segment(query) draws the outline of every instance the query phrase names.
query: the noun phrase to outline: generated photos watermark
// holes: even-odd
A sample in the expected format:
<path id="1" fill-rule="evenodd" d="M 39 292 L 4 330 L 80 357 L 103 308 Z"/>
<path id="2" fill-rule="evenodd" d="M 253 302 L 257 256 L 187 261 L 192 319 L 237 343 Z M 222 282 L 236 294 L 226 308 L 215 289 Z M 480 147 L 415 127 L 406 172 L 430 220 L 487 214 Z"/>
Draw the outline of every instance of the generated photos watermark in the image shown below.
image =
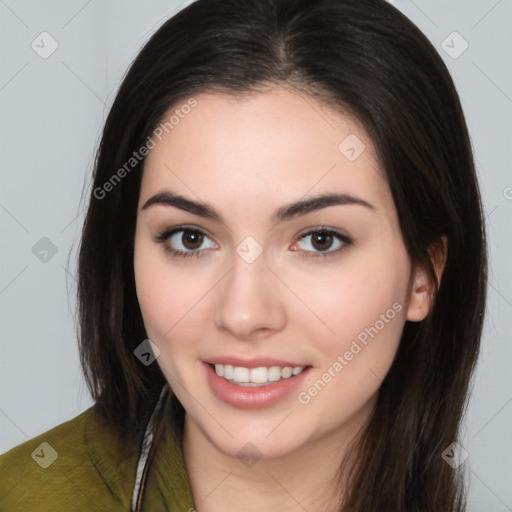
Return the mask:
<path id="1" fill-rule="evenodd" d="M 300 404 L 306 405 L 324 389 L 328 383 L 332 381 L 353 359 L 358 354 L 367 346 L 368 342 L 379 334 L 379 333 L 403 308 L 402 304 L 395 302 L 386 312 L 380 315 L 373 325 L 362 330 L 352 342 L 349 348 L 342 355 L 338 355 L 336 360 L 321 376 L 315 383 L 306 390 L 300 392 L 297 397 Z"/>
<path id="2" fill-rule="evenodd" d="M 192 97 L 188 99 L 188 101 L 172 112 L 174 112 L 166 121 L 161 123 L 153 130 L 152 135 L 147 137 L 146 141 L 138 150 L 133 152 L 131 157 L 100 187 L 96 187 L 93 191 L 94 197 L 99 200 L 104 199 L 108 193 L 112 191 L 148 154 L 150 150 L 156 146 L 155 138 L 162 142 L 164 133 L 168 134 L 179 124 L 181 120 L 185 118 L 197 104 L 197 100 Z"/>

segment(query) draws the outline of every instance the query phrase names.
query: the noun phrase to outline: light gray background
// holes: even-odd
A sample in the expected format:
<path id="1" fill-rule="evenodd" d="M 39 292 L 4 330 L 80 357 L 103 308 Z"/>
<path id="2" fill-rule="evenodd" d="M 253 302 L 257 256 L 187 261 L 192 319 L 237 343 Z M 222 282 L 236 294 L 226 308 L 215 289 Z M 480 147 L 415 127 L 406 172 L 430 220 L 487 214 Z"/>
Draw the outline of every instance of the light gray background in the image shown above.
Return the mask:
<path id="1" fill-rule="evenodd" d="M 83 212 L 78 211 L 83 182 L 89 183 L 94 153 L 106 115 L 125 71 L 141 46 L 162 22 L 190 2 L 155 0 L 24 1 L 0 0 L 0 133 L 1 161 L 0 216 L 1 236 L 0 303 L 1 325 L 0 393 L 0 453 L 78 415 L 93 404 L 81 376 L 74 325 L 75 259 Z M 464 466 L 468 475 L 470 512 L 512 511 L 512 442 L 510 434 L 512 423 L 512 348 L 510 337 L 512 311 L 511 255 L 512 179 L 511 167 L 512 123 L 512 4 L 510 0 L 393 0 L 393 4 L 406 14 L 432 41 L 451 71 L 465 110 L 473 144 L 486 213 L 490 255 L 489 302 L 482 349 L 463 436 L 459 441 L 470 455 Z M 42 237 L 48 237 L 58 250 L 43 263 L 31 250 Z M 53 54 L 44 59 L 31 47 L 32 41 L 40 53 L 51 50 L 51 38 L 39 35 L 46 30 L 59 46 Z M 454 59 L 467 41 L 468 49 Z"/>

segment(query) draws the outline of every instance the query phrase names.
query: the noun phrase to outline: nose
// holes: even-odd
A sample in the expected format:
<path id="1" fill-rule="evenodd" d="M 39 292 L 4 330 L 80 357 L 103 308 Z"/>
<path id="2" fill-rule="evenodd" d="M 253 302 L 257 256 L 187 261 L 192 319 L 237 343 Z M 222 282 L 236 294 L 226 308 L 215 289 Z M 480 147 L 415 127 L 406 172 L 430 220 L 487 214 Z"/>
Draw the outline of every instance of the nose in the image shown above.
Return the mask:
<path id="1" fill-rule="evenodd" d="M 282 301 L 283 286 L 273 273 L 267 266 L 263 253 L 253 263 L 248 263 L 236 255 L 233 261 L 233 266 L 220 284 L 218 301 L 216 305 L 215 318 L 216 327 L 221 330 L 228 331 L 231 338 L 244 341 L 257 340 L 270 335 L 283 329 L 286 323 L 286 314 L 284 305 Z"/>

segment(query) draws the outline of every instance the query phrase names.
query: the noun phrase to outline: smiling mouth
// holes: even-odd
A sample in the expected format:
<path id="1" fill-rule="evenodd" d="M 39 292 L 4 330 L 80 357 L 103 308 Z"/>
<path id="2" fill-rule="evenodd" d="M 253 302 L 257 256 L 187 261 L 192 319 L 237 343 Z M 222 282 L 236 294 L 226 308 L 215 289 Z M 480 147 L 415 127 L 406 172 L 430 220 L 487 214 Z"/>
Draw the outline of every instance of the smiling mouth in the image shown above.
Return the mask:
<path id="1" fill-rule="evenodd" d="M 306 369 L 310 366 L 297 366 L 293 367 L 289 366 L 264 366 L 253 368 L 229 365 L 208 363 L 211 368 L 215 371 L 218 376 L 235 385 L 247 387 L 259 387 L 268 386 L 280 381 L 290 379 L 302 373 Z"/>

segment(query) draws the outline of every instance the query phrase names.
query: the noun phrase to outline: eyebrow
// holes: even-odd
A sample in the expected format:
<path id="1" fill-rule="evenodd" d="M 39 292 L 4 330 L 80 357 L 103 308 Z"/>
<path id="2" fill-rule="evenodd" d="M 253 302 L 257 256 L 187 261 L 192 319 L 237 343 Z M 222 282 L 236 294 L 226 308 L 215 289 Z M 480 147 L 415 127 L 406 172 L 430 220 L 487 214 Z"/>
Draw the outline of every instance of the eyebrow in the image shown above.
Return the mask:
<path id="1" fill-rule="evenodd" d="M 272 217 L 272 222 L 277 223 L 283 222 L 299 216 L 331 206 L 348 205 L 358 205 L 369 209 L 375 211 L 375 207 L 366 201 L 350 194 L 340 193 L 334 193 L 320 195 L 297 201 L 284 206 L 275 211 Z M 172 206 L 201 217 L 224 223 L 222 215 L 215 210 L 211 205 L 194 201 L 166 190 L 156 194 L 147 200 L 141 209 L 144 210 L 155 205 Z"/>

